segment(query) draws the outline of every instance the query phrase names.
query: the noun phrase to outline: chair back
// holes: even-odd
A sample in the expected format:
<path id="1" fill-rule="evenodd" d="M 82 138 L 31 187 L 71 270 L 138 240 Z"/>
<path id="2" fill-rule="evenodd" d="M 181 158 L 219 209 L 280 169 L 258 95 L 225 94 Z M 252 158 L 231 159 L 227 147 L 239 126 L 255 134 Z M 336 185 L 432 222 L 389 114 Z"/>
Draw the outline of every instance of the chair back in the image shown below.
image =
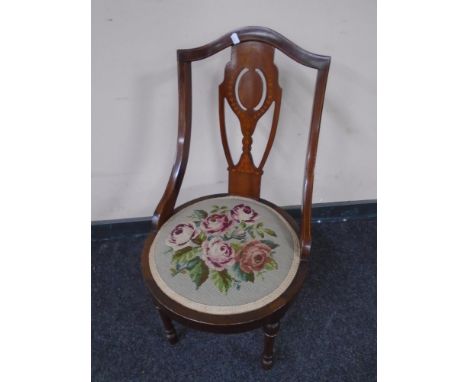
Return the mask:
<path id="1" fill-rule="evenodd" d="M 231 47 L 231 58 L 225 67 L 224 80 L 219 86 L 219 114 L 222 144 L 228 165 L 229 177 L 228 190 L 229 194 L 259 199 L 260 195 L 263 168 L 270 152 L 276 133 L 281 103 L 282 90 L 278 82 L 278 70 L 274 63 L 274 55 L 276 48 L 302 65 L 316 69 L 317 73 L 308 141 L 303 186 L 301 232 L 301 246 L 304 257 L 310 250 L 311 236 L 311 208 L 314 174 L 321 117 L 330 62 L 330 57 L 308 52 L 278 33 L 270 29 L 261 27 L 245 27 L 229 33 L 206 45 L 192 49 L 178 50 L 179 122 L 177 155 L 171 176 L 164 195 L 155 212 L 155 220 L 159 226 L 169 217 L 173 210 L 182 182 L 188 160 L 191 130 L 192 91 L 191 82 L 191 63 L 211 56 L 226 48 Z M 255 164 L 252 155 L 252 139 L 257 123 L 270 107 L 274 107 L 272 123 L 266 147 L 259 164 Z M 242 152 L 239 159 L 232 157 L 227 138 L 225 120 L 225 100 L 239 120 L 242 133 Z"/>

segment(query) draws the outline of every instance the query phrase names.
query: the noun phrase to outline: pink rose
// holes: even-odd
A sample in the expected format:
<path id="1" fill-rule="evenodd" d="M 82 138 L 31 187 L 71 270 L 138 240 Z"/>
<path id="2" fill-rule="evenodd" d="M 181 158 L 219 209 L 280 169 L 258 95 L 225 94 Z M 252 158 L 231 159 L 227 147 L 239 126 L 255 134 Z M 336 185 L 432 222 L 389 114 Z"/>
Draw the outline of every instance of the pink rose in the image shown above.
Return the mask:
<path id="1" fill-rule="evenodd" d="M 202 221 L 201 225 L 201 229 L 207 233 L 207 234 L 222 233 L 224 232 L 231 226 L 232 222 L 226 215 L 218 214 L 212 214 L 207 217 Z"/>
<path id="2" fill-rule="evenodd" d="M 238 251 L 236 255 L 236 259 L 240 265 L 240 269 L 244 272 L 249 273 L 253 271 L 260 271 L 269 260 L 270 258 L 271 248 L 267 245 L 257 240 L 254 240 L 249 242 L 245 245 Z"/>
<path id="3" fill-rule="evenodd" d="M 255 220 L 258 215 L 252 208 L 248 206 L 243 204 L 240 204 L 236 206 L 231 210 L 231 216 L 234 221 L 239 222 L 243 221 L 247 223 L 251 223 L 255 221 Z"/>
<path id="4" fill-rule="evenodd" d="M 235 263 L 234 251 L 230 245 L 226 243 L 220 238 L 217 238 L 210 241 L 204 241 L 202 245 L 203 252 L 201 257 L 209 268 L 219 271 L 223 270 L 227 267 Z"/>
<path id="5" fill-rule="evenodd" d="M 169 246 L 175 248 L 182 247 L 189 243 L 192 238 L 196 237 L 197 232 L 195 228 L 192 224 L 188 223 L 183 223 L 177 225 L 171 232 L 169 237 L 167 238 L 166 243 Z"/>

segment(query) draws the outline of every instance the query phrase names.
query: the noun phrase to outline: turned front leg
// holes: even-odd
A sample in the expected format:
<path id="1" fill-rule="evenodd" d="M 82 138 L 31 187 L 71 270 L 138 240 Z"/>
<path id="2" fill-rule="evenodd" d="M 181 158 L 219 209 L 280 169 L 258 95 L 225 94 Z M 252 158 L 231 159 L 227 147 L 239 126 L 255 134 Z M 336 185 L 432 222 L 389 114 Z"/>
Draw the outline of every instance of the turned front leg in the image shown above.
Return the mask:
<path id="1" fill-rule="evenodd" d="M 280 323 L 277 322 L 273 323 L 269 323 L 263 326 L 264 334 L 264 348 L 262 360 L 262 365 L 264 369 L 271 369 L 273 362 L 273 355 L 274 341 L 279 331 Z"/>
<path id="2" fill-rule="evenodd" d="M 177 334 L 171 320 L 170 319 L 157 305 L 156 308 L 160 314 L 161 320 L 163 324 L 165 332 L 165 335 L 170 344 L 174 344 L 177 343 L 178 339 Z"/>

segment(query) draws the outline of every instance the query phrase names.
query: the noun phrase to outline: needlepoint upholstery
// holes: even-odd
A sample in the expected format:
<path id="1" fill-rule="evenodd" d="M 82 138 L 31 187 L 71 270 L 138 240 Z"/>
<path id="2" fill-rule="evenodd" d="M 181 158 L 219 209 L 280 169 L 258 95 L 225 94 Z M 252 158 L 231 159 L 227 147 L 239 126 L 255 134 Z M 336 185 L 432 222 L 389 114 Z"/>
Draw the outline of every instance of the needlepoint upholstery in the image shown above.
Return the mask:
<path id="1" fill-rule="evenodd" d="M 242 313 L 258 309 L 273 301 L 281 295 L 291 283 L 298 269 L 300 260 L 299 241 L 296 233 L 287 220 L 271 207 L 257 200 L 235 196 L 223 196 L 201 200 L 181 209 L 163 224 L 156 235 L 150 249 L 149 259 L 151 274 L 159 288 L 172 299 L 191 309 L 202 312 L 221 315 Z"/>

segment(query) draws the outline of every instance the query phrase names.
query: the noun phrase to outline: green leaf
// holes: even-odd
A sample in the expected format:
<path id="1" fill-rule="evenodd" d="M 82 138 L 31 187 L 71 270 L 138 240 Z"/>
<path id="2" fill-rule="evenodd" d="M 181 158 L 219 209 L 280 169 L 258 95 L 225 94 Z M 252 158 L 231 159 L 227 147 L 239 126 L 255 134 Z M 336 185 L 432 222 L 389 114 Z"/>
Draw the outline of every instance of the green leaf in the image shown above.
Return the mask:
<path id="1" fill-rule="evenodd" d="M 232 279 L 230 275 L 228 274 L 226 270 L 221 271 L 217 271 L 211 270 L 210 273 L 210 277 L 215 285 L 219 290 L 222 293 L 227 294 L 228 291 L 232 284 Z"/>
<path id="2" fill-rule="evenodd" d="M 246 235 L 246 233 L 244 232 L 236 232 L 236 230 L 234 230 L 231 235 L 231 238 L 234 239 L 241 240 L 245 239 Z"/>
<path id="3" fill-rule="evenodd" d="M 193 215 L 194 216 L 199 219 L 205 219 L 208 215 L 208 213 L 204 210 L 194 210 Z"/>
<path id="4" fill-rule="evenodd" d="M 232 242 L 230 244 L 233 249 L 237 252 L 238 251 L 242 248 L 242 245 L 238 243 Z"/>
<path id="5" fill-rule="evenodd" d="M 253 239 L 255 239 L 255 235 L 253 231 L 253 226 L 248 226 L 246 229 L 246 230 Z"/>
<path id="6" fill-rule="evenodd" d="M 202 231 L 198 236 L 191 240 L 196 244 L 201 245 L 204 240 L 205 242 L 206 238 L 206 234 Z"/>
<path id="7" fill-rule="evenodd" d="M 202 260 L 197 256 L 195 257 L 186 263 L 185 268 L 186 269 L 190 270 L 194 268 L 198 263 L 198 262 Z"/>
<path id="8" fill-rule="evenodd" d="M 272 249 L 273 249 L 279 246 L 279 245 L 270 240 L 261 240 L 261 242 L 267 245 Z"/>
<path id="9" fill-rule="evenodd" d="M 262 238 L 264 238 L 263 227 L 263 223 L 261 222 L 256 225 L 256 231 L 258 235 Z"/>
<path id="10" fill-rule="evenodd" d="M 255 278 L 254 273 L 252 272 L 247 273 L 242 271 L 240 268 L 240 267 L 239 263 L 236 263 L 232 268 L 233 271 L 238 278 L 243 281 L 248 281 L 253 283 Z"/>
<path id="11" fill-rule="evenodd" d="M 264 228 L 263 231 L 269 235 L 275 237 L 277 237 L 276 233 L 272 229 L 266 228 Z"/>
<path id="12" fill-rule="evenodd" d="M 187 268 L 189 272 L 190 277 L 195 284 L 197 290 L 208 278 L 209 270 L 205 263 L 198 257 L 196 257 L 187 264 Z"/>
<path id="13" fill-rule="evenodd" d="M 198 252 L 200 251 L 200 247 L 193 247 L 189 246 L 179 250 L 175 252 L 172 258 L 172 262 L 173 264 L 186 263 L 193 259 L 193 258 L 197 256 Z"/>
<path id="14" fill-rule="evenodd" d="M 276 270 L 278 269 L 278 265 L 276 261 L 274 260 L 275 259 L 269 258 L 268 262 L 265 263 L 264 269 L 269 271 L 272 270 Z"/>

